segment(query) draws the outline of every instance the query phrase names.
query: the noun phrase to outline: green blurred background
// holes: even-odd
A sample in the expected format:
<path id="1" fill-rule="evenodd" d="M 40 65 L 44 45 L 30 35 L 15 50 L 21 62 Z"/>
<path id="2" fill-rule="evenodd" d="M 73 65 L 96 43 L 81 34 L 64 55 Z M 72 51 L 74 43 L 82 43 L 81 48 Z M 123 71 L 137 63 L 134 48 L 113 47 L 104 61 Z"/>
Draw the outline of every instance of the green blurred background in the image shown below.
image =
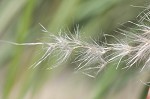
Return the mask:
<path id="1" fill-rule="evenodd" d="M 41 55 L 42 50 L 40 46 L 17 46 L 9 44 L 4 43 L 0 43 L 0 99 L 144 99 L 146 93 L 147 87 L 139 80 L 146 81 L 148 78 L 148 72 L 140 73 L 133 69 L 127 71 L 119 69 L 117 71 L 113 63 L 109 64 L 106 69 L 102 72 L 95 78 L 91 78 L 87 76 L 83 75 L 79 73 L 74 73 L 75 66 L 69 62 L 63 64 L 57 68 L 50 70 L 46 70 L 45 67 L 50 66 L 52 60 L 45 61 L 36 68 L 34 69 L 28 69 Z M 37 42 L 44 39 L 46 34 L 41 31 L 40 23 L 48 30 L 52 33 L 58 33 L 60 29 L 65 29 L 70 31 L 73 33 L 75 26 L 79 25 L 81 34 L 80 35 L 87 38 L 91 37 L 97 40 L 97 41 L 103 39 L 101 34 L 105 33 L 113 35 L 118 35 L 113 31 L 118 28 L 123 24 L 130 20 L 135 20 L 136 16 L 144 9 L 140 7 L 134 7 L 130 5 L 138 6 L 142 6 L 146 7 L 150 4 L 148 0 L 0 0 L 0 39 L 19 43 L 30 42 Z"/>

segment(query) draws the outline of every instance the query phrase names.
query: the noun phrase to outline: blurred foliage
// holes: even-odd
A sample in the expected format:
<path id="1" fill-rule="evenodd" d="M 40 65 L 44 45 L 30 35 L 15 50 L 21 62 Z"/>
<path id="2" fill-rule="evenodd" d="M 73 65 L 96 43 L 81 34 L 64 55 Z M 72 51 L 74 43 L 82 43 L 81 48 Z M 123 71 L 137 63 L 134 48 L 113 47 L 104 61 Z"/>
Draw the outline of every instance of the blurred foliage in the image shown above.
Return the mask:
<path id="1" fill-rule="evenodd" d="M 134 20 L 137 15 L 144 9 L 139 7 L 134 7 L 130 5 L 141 6 L 146 6 L 150 3 L 146 0 L 0 0 L 0 36 L 1 40 L 6 40 L 20 43 L 27 42 L 36 42 L 45 38 L 45 34 L 40 31 L 41 27 L 38 23 L 40 23 L 48 30 L 53 33 L 58 33 L 59 29 L 64 29 L 71 31 L 72 34 L 76 25 L 80 25 L 81 37 L 87 38 L 91 37 L 97 40 L 99 39 L 103 40 L 102 35 L 104 33 L 115 35 L 114 30 L 123 24 L 130 20 Z M 71 77 L 67 75 L 71 75 L 70 71 L 73 73 L 74 66 L 69 66 L 73 64 L 68 63 L 53 70 L 45 70 L 44 67 L 51 65 L 50 61 L 46 61 L 38 67 L 34 69 L 28 69 L 30 65 L 36 61 L 41 55 L 36 53 L 42 52 L 39 47 L 17 46 L 6 44 L 1 43 L 0 46 L 1 49 L 0 54 L 0 98 L 3 99 L 51 99 L 53 98 L 42 98 L 42 87 L 46 85 L 46 82 L 59 78 L 55 82 L 59 81 L 61 76 L 65 71 L 65 77 Z M 132 79 L 135 83 L 137 79 L 132 78 L 138 78 L 139 73 L 134 69 L 127 71 L 119 70 L 121 69 L 116 70 L 114 64 L 112 63 L 97 77 L 94 80 L 87 77 L 79 74 L 75 74 L 75 76 L 71 76 L 75 79 L 70 79 L 69 82 L 78 82 L 73 87 L 72 85 L 72 90 L 78 90 L 76 91 L 72 91 L 75 97 L 79 96 L 81 98 L 76 98 L 70 95 L 71 92 L 66 92 L 69 98 L 65 98 L 61 97 L 61 99 L 132 99 L 130 98 L 121 98 L 128 94 L 119 97 L 120 91 L 124 89 L 127 83 Z M 87 90 L 85 92 L 90 94 L 81 94 L 77 93 L 80 88 L 76 89 L 77 85 L 84 79 L 86 85 L 82 88 Z M 138 99 L 138 97 L 141 97 L 143 89 L 140 89 L 140 93 L 136 94 L 133 99 Z M 65 78 L 61 78 L 62 86 L 65 86 L 63 82 Z M 47 92 L 44 96 L 51 94 L 52 93 Z M 59 93 L 54 91 L 55 95 L 59 95 Z M 127 90 L 132 94 L 131 89 Z M 60 99 L 60 97 L 56 98 L 54 97 L 53 99 Z M 41 98 L 39 95 L 39 98 L 37 94 L 41 94 Z M 64 90 L 61 94 L 65 94 Z M 50 83 L 46 86 L 51 86 Z M 119 98 L 115 97 L 118 95 Z M 137 86 L 132 86 L 133 88 Z M 54 87 L 59 88 L 60 87 Z M 49 91 L 49 89 L 46 90 Z"/>

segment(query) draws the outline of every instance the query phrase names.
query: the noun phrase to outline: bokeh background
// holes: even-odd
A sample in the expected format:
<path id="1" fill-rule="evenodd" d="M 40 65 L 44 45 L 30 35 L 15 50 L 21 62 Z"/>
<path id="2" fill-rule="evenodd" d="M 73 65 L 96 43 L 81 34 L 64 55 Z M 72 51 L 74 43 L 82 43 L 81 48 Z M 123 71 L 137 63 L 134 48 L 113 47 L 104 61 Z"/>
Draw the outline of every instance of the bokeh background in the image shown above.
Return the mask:
<path id="1" fill-rule="evenodd" d="M 28 69 L 35 61 L 37 61 L 42 54 L 41 46 L 17 46 L 5 43 L 0 43 L 0 99 L 144 99 L 147 92 L 147 88 L 142 82 L 147 81 L 149 73 L 146 71 L 141 73 L 137 71 L 134 68 L 126 71 L 126 70 L 116 69 L 114 63 L 110 64 L 95 78 L 91 78 L 85 75 L 78 73 L 74 73 L 74 69 L 76 66 L 69 61 L 54 69 L 50 70 L 45 69 L 45 67 L 51 66 L 52 60 L 47 60 L 34 69 Z M 137 15 L 146 7 L 150 4 L 149 0 L 0 0 L 0 40 L 10 41 L 19 43 L 30 42 L 38 42 L 44 39 L 46 34 L 41 31 L 41 26 L 38 24 L 40 23 L 48 30 L 52 33 L 57 34 L 60 29 L 69 30 L 73 34 L 74 28 L 79 24 L 79 28 L 81 37 L 87 38 L 91 37 L 98 41 L 103 39 L 102 35 L 105 33 L 117 36 L 115 32 L 116 29 L 122 27 L 122 23 L 129 27 L 130 27 L 130 24 L 126 24 L 129 20 L 131 21 L 135 21 Z"/>

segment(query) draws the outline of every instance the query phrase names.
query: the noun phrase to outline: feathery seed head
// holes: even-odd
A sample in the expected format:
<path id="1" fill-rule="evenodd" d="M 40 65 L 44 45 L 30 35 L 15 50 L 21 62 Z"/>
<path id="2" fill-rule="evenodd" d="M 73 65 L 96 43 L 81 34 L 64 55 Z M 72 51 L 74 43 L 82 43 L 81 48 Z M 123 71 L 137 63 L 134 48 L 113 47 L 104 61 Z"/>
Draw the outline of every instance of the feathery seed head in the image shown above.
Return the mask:
<path id="1" fill-rule="evenodd" d="M 61 31 L 60 31 L 58 35 L 55 35 L 51 33 L 45 28 L 40 24 L 42 28 L 42 31 L 49 34 L 49 41 L 36 43 L 24 43 L 20 44 L 11 42 L 6 42 L 15 45 L 42 45 L 44 53 L 38 61 L 34 63 L 31 67 L 35 68 L 36 67 L 40 65 L 43 61 L 50 57 L 54 55 L 58 57 L 56 60 L 56 64 L 55 64 L 48 69 L 50 69 L 54 68 L 58 66 L 64 62 L 67 61 L 70 56 L 75 49 L 78 54 L 75 58 L 74 63 L 78 64 L 77 68 L 76 69 L 77 71 L 81 71 L 82 73 L 87 75 L 91 77 L 95 77 L 109 62 L 114 62 L 117 58 L 118 62 L 116 69 L 119 66 L 120 62 L 125 60 L 127 66 L 125 67 L 131 67 L 136 63 L 138 63 L 143 62 L 144 64 L 141 71 L 146 67 L 150 66 L 150 26 L 144 23 L 146 22 L 150 22 L 150 13 L 149 11 L 146 13 L 142 12 L 145 14 L 143 16 L 139 15 L 140 19 L 138 24 L 130 21 L 128 21 L 136 26 L 136 28 L 130 28 L 130 30 L 129 31 L 120 29 L 121 35 L 122 33 L 124 38 L 121 39 L 121 40 L 112 35 L 110 35 L 106 34 L 105 36 L 113 37 L 116 43 L 108 44 L 107 43 L 105 47 L 98 44 L 94 41 L 92 44 L 84 41 L 83 42 L 79 35 L 79 28 L 78 26 L 76 31 L 75 29 L 75 36 L 66 34 Z M 92 70 L 92 75 L 91 73 Z"/>

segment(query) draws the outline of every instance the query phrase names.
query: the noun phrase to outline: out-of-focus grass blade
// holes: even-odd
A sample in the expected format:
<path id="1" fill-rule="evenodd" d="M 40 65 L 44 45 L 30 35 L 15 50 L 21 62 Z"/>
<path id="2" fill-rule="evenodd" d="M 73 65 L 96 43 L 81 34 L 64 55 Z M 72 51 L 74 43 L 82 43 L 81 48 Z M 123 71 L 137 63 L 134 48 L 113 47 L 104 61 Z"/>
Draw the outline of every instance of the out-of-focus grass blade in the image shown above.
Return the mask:
<path id="1" fill-rule="evenodd" d="M 20 65 L 19 61 L 20 61 L 23 48 L 24 47 L 19 46 L 18 48 L 18 45 L 15 49 L 14 54 L 15 52 L 15 56 L 14 58 L 10 64 L 10 66 L 8 68 L 6 79 L 4 88 L 3 99 L 7 99 L 10 93 L 12 88 L 15 83 L 19 78 L 21 74 L 20 74 L 21 72 L 20 71 L 23 65 L 22 63 L 20 67 Z M 26 5 L 25 11 L 24 11 L 19 24 L 17 36 L 18 36 L 17 41 L 20 42 L 24 42 L 25 39 L 29 32 L 26 31 L 29 31 L 29 26 L 31 23 L 31 15 L 34 13 L 32 13 L 34 8 L 35 2 L 35 0 L 28 0 L 27 7 Z M 14 3 L 13 6 L 15 5 Z"/>
<path id="2" fill-rule="evenodd" d="M 77 15 L 79 19 L 80 20 L 84 20 L 90 17 L 96 16 L 105 12 L 109 9 L 113 7 L 112 6 L 116 5 L 119 1 L 122 1 L 120 0 L 95 0 L 94 2 L 92 1 L 86 3 L 86 2 L 79 6 Z"/>
<path id="3" fill-rule="evenodd" d="M 117 0 L 117 1 L 110 3 L 109 6 L 107 5 L 108 1 L 104 1 L 106 2 L 106 7 L 103 5 L 97 9 L 94 10 L 98 11 L 100 12 L 95 12 L 96 15 L 92 15 L 94 16 L 87 18 L 87 19 L 85 23 L 81 23 L 83 24 L 84 24 L 84 25 L 81 31 L 82 31 L 81 34 L 82 32 L 85 33 L 81 35 L 83 35 L 83 37 L 87 35 L 87 36 L 91 36 L 95 37 L 96 36 L 97 38 L 97 35 L 101 36 L 100 31 L 101 31 L 107 34 L 110 33 L 112 33 L 113 30 L 122 24 L 127 22 L 129 20 L 133 20 L 133 17 L 135 20 L 136 16 L 140 13 L 139 12 L 143 10 L 142 8 L 136 8 L 129 5 L 133 4 L 138 5 L 142 5 L 144 2 L 144 0 L 143 1 L 129 2 L 129 0 L 124 1 L 120 0 Z M 90 13 L 94 13 L 94 11 L 92 12 L 88 12 Z M 83 18 L 84 19 L 86 19 L 86 18 L 87 17 Z M 122 11 L 119 10 L 121 9 Z M 90 16 L 90 15 L 86 15 L 89 16 Z M 102 9 L 104 10 L 101 10 Z"/>
<path id="4" fill-rule="evenodd" d="M 63 0 L 57 12 L 56 13 L 55 15 L 54 13 L 53 20 L 50 24 L 49 27 L 52 32 L 57 32 L 60 27 L 65 26 L 69 26 L 72 21 L 73 23 L 73 19 L 75 12 L 75 11 L 78 5 L 77 5 L 80 0 L 68 0 L 70 1 L 66 0 Z"/>
<path id="5" fill-rule="evenodd" d="M 4 0 L 8 2 L 7 3 L 4 3 L 5 4 L 2 3 L 1 3 L 0 7 L 2 4 L 6 6 L 0 9 L 0 11 L 1 15 L 0 13 L 0 32 L 2 33 L 4 30 L 5 28 L 6 30 L 7 24 L 8 26 L 10 21 L 11 23 L 12 18 L 15 17 L 15 16 L 25 4 L 27 0 L 18 0 L 20 1 L 16 0 Z"/>
<path id="6" fill-rule="evenodd" d="M 111 89 L 111 85 L 115 80 L 115 79 L 119 73 L 120 72 L 116 70 L 113 65 L 108 65 L 110 66 L 107 70 L 107 72 L 106 70 L 102 77 L 98 82 L 97 80 L 97 85 L 95 87 L 94 93 L 95 92 L 93 99 L 104 99 L 102 98 L 106 95 L 104 94 L 108 92 L 107 91 L 110 87 Z"/>
<path id="7" fill-rule="evenodd" d="M 146 86 L 145 87 L 142 94 L 141 95 L 140 99 L 146 99 L 148 92 L 149 88 L 150 87 Z"/>
<path id="8" fill-rule="evenodd" d="M 148 93 L 150 86 L 149 88 L 150 83 L 149 83 L 146 85 L 145 86 L 143 89 L 143 91 L 141 95 L 140 99 L 146 99 Z M 149 79 L 147 75 L 148 80 L 147 78 L 148 83 L 150 80 L 150 77 Z"/>

